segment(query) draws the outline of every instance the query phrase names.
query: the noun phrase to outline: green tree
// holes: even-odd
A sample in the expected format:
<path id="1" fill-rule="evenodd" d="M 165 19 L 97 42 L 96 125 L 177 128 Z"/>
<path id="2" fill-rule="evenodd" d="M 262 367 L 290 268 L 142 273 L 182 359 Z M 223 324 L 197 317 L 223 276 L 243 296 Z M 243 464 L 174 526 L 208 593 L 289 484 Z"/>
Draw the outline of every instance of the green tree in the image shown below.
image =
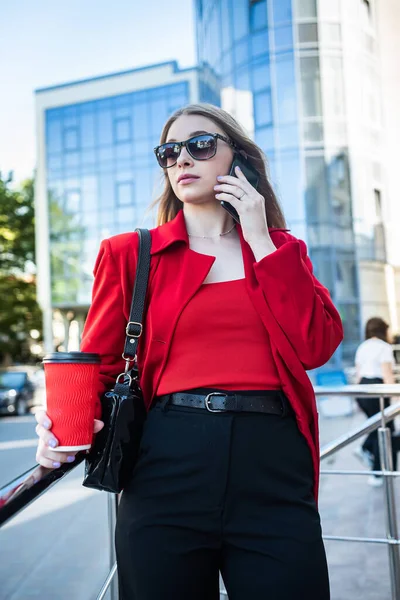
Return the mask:
<path id="1" fill-rule="evenodd" d="M 33 341 L 30 337 L 30 331 L 34 329 L 39 331 L 40 335 L 38 341 L 42 339 L 42 315 L 36 300 L 35 236 L 34 197 L 34 181 L 31 179 L 24 181 L 18 189 L 12 189 L 10 178 L 6 180 L 0 175 L 0 319 L 0 362 L 8 361 L 27 362 L 32 361 L 33 357 L 30 352 L 30 346 Z"/>

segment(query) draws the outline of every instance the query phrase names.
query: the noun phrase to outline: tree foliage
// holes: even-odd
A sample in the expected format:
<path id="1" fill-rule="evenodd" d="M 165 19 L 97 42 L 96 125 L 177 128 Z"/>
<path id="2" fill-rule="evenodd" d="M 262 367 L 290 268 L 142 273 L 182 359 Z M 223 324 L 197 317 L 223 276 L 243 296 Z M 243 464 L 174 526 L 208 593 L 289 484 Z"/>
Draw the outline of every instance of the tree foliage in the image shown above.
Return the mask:
<path id="1" fill-rule="evenodd" d="M 41 340 L 42 324 L 41 311 L 36 300 L 34 189 L 34 183 L 32 179 L 27 180 L 17 189 L 13 189 L 8 181 L 0 176 L 0 319 L 0 361 L 9 360 L 21 362 L 26 362 L 33 359 L 29 349 L 33 341 L 30 337 L 30 331 L 34 329 L 39 331 Z"/>

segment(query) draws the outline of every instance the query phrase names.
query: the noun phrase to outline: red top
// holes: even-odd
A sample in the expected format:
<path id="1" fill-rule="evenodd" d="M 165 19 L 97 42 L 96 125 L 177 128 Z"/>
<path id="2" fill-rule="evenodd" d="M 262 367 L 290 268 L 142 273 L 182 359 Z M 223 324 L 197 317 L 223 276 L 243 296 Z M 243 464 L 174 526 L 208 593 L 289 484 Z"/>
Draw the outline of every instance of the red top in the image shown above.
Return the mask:
<path id="1" fill-rule="evenodd" d="M 214 388 L 226 390 L 254 390 L 277 389 L 282 386 L 273 357 L 269 336 L 251 301 L 245 285 L 245 279 L 203 284 L 184 309 L 177 323 L 172 342 L 169 356 L 158 387 L 157 395 L 201 387 Z"/>

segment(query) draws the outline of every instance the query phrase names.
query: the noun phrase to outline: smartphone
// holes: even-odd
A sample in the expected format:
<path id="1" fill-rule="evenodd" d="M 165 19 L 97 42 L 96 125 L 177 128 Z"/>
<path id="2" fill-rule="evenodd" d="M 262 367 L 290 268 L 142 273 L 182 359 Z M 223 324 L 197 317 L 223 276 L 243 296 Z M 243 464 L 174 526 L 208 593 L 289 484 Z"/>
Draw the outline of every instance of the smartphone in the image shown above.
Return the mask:
<path id="1" fill-rule="evenodd" d="M 250 162 L 240 155 L 235 154 L 233 161 L 230 168 L 229 175 L 236 177 L 235 168 L 238 165 L 251 185 L 252 185 L 256 190 L 259 182 L 259 174 L 255 168 L 250 164 Z M 229 203 L 225 201 L 221 201 L 221 205 L 234 219 L 238 223 L 240 223 L 240 219 L 238 214 L 235 208 Z"/>

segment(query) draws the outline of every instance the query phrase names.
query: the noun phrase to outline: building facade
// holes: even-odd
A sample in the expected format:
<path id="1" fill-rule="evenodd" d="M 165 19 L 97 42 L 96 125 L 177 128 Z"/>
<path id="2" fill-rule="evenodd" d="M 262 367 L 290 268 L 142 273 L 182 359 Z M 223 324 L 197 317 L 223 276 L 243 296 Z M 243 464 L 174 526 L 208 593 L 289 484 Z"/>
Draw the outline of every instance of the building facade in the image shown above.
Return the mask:
<path id="1" fill-rule="evenodd" d="M 38 142 L 36 189 L 36 229 L 38 300 L 44 313 L 45 350 L 50 351 L 55 347 L 77 349 L 81 330 L 91 301 L 92 272 L 101 239 L 142 226 L 154 226 L 155 215 L 145 211 L 156 196 L 161 174 L 152 150 L 158 143 L 163 125 L 172 112 L 183 105 L 201 100 L 219 104 L 219 85 L 210 70 L 196 68 L 180 70 L 174 61 L 163 64 L 61 85 L 36 91 L 37 138 Z M 68 344 L 71 332 L 74 340 Z"/>
<path id="2" fill-rule="evenodd" d="M 208 63 L 221 79 L 222 106 L 237 116 L 267 156 L 272 181 L 292 232 L 307 242 L 316 275 L 329 289 L 344 322 L 345 340 L 331 361 L 336 366 L 353 362 L 355 348 L 361 339 L 365 320 L 374 314 L 389 320 L 394 332 L 399 328 L 399 256 L 394 252 L 389 207 L 398 186 L 393 185 L 390 198 L 387 188 L 388 175 L 385 169 L 385 125 L 382 119 L 381 39 L 390 25 L 394 43 L 396 26 L 392 22 L 400 24 L 399 12 L 391 1 L 392 7 L 383 7 L 385 0 L 196 0 L 196 15 L 198 61 Z M 387 81 L 394 75 L 394 55 L 392 46 L 391 71 L 388 66 Z M 400 106 L 392 100 L 392 113 Z M 392 245 L 389 253 L 389 236 Z"/>

